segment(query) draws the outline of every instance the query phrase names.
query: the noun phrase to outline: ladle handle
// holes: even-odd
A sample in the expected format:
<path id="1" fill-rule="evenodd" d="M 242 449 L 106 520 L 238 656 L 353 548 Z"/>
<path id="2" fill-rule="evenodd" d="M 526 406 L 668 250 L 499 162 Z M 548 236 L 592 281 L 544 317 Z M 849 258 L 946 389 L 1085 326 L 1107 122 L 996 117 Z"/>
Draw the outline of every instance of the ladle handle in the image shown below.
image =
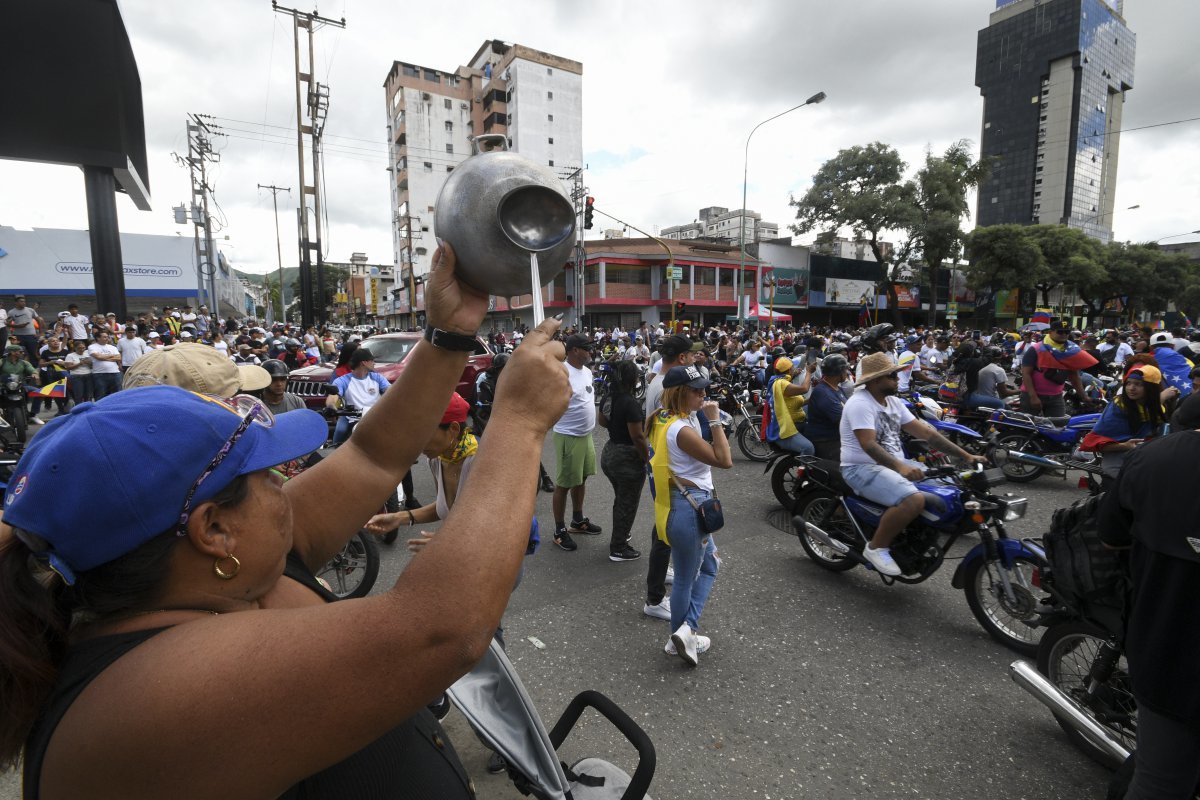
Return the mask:
<path id="1" fill-rule="evenodd" d="M 509 149 L 507 136 L 503 134 L 483 134 L 477 136 L 471 137 L 472 151 L 473 155 L 484 152 L 480 147 L 480 142 L 491 143 L 493 146 L 488 150 L 498 150 L 506 151 Z"/>

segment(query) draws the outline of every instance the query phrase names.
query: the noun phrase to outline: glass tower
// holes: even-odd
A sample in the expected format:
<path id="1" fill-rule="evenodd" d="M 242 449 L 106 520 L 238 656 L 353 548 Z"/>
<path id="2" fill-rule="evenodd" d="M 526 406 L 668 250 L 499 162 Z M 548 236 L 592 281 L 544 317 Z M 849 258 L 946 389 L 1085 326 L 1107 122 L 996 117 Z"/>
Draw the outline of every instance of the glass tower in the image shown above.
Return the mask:
<path id="1" fill-rule="evenodd" d="M 991 176 L 979 187 L 977 221 L 980 226 L 999 224 L 1067 224 L 1105 242 L 1111 239 L 1122 112 L 1125 93 L 1133 87 L 1135 36 L 1124 24 L 1121 2 L 1102 0 L 999 0 L 987 27 L 978 33 L 976 82 L 984 99 L 981 156 L 992 161 Z"/>

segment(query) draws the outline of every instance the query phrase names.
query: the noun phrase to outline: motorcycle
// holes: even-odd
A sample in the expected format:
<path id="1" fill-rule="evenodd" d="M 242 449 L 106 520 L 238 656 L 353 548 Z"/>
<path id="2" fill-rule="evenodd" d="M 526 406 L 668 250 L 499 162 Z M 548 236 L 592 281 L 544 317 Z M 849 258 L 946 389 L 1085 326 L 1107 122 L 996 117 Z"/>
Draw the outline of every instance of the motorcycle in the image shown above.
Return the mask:
<path id="1" fill-rule="evenodd" d="M 992 638 L 1025 655 L 1035 654 L 1042 631 L 1028 623 L 1037 617 L 1036 579 L 1045 562 L 1044 552 L 1031 542 L 1010 539 L 1003 524 L 1025 516 L 1027 499 L 991 493 L 1005 478 L 999 469 L 961 471 L 953 467 L 940 466 L 927 470 L 925 478 L 915 484 L 925 499 L 925 510 L 892 543 L 890 552 L 903 574 L 896 577 L 879 575 L 885 585 L 922 583 L 940 568 L 950 547 L 963 535 L 977 532 L 981 541 L 962 558 L 952 578 L 952 587 L 963 590 L 972 614 Z M 807 556 L 822 568 L 838 573 L 860 565 L 875 570 L 862 554 L 886 508 L 856 495 L 842 478 L 837 463 L 804 456 L 804 478 L 809 484 L 795 501 L 793 527 Z"/>
<path id="2" fill-rule="evenodd" d="M 997 446 L 992 438 L 988 440 L 987 456 L 1008 474 L 1010 464 L 1017 465 L 1011 468 L 1021 470 L 1036 469 L 1065 478 L 1067 469 L 1079 470 L 1084 473 L 1080 478 L 1078 485 L 1080 489 L 1085 489 L 1092 495 L 1098 495 L 1103 489 L 1104 478 L 1101 458 L 1096 454 L 1075 450 L 1069 456 L 1050 456 L 1005 449 Z"/>
<path id="3" fill-rule="evenodd" d="M 0 386 L 0 414 L 11 429 L 11 433 L 14 439 L 12 446 L 23 446 L 26 440 L 28 424 L 27 411 L 26 405 L 28 388 L 19 375 L 5 375 Z"/>
<path id="4" fill-rule="evenodd" d="M 761 390 L 751 389 L 749 385 L 749 376 L 740 370 L 729 383 L 713 383 L 709 390 L 709 398 L 718 402 L 723 416 L 728 415 L 731 424 L 736 423 L 734 437 L 743 456 L 749 460 L 760 462 L 766 461 L 771 457 L 772 449 L 768 442 L 762 439 L 760 432 L 762 415 L 754 412 L 760 410 L 762 405 Z"/>
<path id="5" fill-rule="evenodd" d="M 1020 453 L 1052 457 L 1066 468 L 1081 469 L 1095 459 L 1095 455 L 1079 451 L 1079 445 L 1098 420 L 1101 414 L 1091 413 L 1067 417 L 1041 417 L 1018 411 L 996 410 L 989 418 L 989 435 L 995 447 Z M 1025 460 L 1011 459 L 1003 466 L 1004 473 L 1009 480 L 1020 483 L 1033 481 L 1045 472 L 1055 468 Z"/>

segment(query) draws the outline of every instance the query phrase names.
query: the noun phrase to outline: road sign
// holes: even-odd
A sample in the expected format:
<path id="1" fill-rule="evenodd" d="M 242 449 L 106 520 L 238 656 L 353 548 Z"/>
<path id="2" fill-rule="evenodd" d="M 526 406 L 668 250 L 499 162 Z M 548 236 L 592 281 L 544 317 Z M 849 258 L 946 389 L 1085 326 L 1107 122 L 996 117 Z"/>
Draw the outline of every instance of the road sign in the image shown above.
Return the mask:
<path id="1" fill-rule="evenodd" d="M 957 320 L 958 316 L 958 306 L 957 302 L 948 302 L 946 306 L 946 314 L 947 320 Z"/>
<path id="2" fill-rule="evenodd" d="M 676 266 L 667 268 L 667 280 L 681 281 L 683 278 L 683 271 L 682 267 Z"/>

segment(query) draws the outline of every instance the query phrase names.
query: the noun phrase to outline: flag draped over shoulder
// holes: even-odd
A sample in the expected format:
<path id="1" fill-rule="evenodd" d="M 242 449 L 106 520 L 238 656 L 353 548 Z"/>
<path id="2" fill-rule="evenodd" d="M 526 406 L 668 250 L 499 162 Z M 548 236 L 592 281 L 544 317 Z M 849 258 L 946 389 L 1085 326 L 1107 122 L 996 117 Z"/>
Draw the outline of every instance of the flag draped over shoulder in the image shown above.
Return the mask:
<path id="1" fill-rule="evenodd" d="M 1087 368 L 1097 363 L 1096 359 L 1071 340 L 1059 346 L 1047 335 L 1042 343 L 1036 346 L 1039 370 L 1078 370 Z"/>
<path id="2" fill-rule="evenodd" d="M 1181 397 L 1190 395 L 1192 388 L 1190 374 L 1193 364 L 1186 357 L 1169 347 L 1154 347 L 1153 354 L 1163 375 L 1166 385 L 1177 388 Z"/>
<path id="3" fill-rule="evenodd" d="M 1107 406 L 1092 430 L 1085 437 L 1081 444 L 1082 449 L 1093 452 L 1099 452 L 1104 445 L 1124 442 L 1134 438 L 1146 439 L 1154 435 L 1155 430 L 1145 418 L 1145 412 L 1135 403 L 1129 402 L 1122 396 Z"/>
<path id="4" fill-rule="evenodd" d="M 647 437 L 650 451 L 649 482 L 651 494 L 654 501 L 654 509 L 656 532 L 659 539 L 664 543 L 669 545 L 667 530 L 667 520 L 670 510 L 670 476 L 667 434 L 672 423 L 686 419 L 661 408 L 653 416 L 650 430 Z"/>

